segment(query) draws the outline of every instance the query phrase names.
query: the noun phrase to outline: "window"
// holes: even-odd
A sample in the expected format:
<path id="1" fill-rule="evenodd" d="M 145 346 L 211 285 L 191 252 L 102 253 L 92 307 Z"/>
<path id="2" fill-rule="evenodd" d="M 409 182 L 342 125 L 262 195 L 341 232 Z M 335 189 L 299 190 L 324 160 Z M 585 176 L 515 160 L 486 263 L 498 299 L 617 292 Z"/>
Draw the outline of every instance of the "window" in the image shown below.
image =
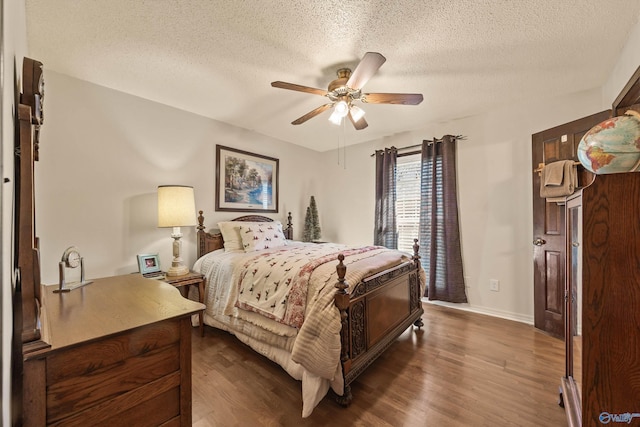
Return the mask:
<path id="1" fill-rule="evenodd" d="M 414 239 L 419 238 L 420 232 L 421 175 L 421 154 L 416 154 L 397 158 L 396 173 L 396 213 L 398 233 L 398 249 L 406 252 L 413 253 Z M 438 226 L 436 230 L 436 243 L 440 252 L 444 251 L 444 228 L 442 173 L 437 173 L 436 178 L 436 219 Z M 427 186 L 425 190 L 425 209 L 431 210 L 431 187 Z M 424 165 L 427 176 L 431 176 L 433 164 L 430 160 Z M 439 155 L 436 159 L 436 166 L 440 172 L 442 168 L 442 160 Z M 423 229 L 430 229 L 430 217 L 427 217 Z M 426 268 L 429 260 L 422 259 L 423 264 Z M 427 247 L 423 248 L 428 251 Z"/>
<path id="2" fill-rule="evenodd" d="M 396 213 L 398 233 L 398 249 L 406 252 L 413 253 L 413 249 L 414 239 L 418 238 L 419 234 L 420 216 L 420 188 L 421 158 L 419 153 L 407 156 L 397 158 L 396 173 Z"/>

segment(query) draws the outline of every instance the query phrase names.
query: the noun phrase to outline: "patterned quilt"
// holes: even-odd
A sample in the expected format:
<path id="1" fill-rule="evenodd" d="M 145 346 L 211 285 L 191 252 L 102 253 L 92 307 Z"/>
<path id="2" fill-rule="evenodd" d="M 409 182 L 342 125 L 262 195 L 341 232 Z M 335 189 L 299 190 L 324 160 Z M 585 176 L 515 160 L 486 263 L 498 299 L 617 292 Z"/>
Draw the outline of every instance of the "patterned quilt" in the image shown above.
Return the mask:
<path id="1" fill-rule="evenodd" d="M 253 311 L 292 327 L 300 328 L 304 320 L 307 298 L 307 291 L 310 277 L 316 268 L 328 262 L 337 262 L 338 254 L 342 253 L 345 257 L 381 249 L 377 246 L 369 246 L 346 249 L 343 245 L 325 244 L 308 246 L 292 247 L 275 252 L 261 253 L 245 262 L 241 271 L 238 283 L 239 294 L 236 306 L 241 309 Z M 331 280 L 331 276 L 325 279 Z"/>

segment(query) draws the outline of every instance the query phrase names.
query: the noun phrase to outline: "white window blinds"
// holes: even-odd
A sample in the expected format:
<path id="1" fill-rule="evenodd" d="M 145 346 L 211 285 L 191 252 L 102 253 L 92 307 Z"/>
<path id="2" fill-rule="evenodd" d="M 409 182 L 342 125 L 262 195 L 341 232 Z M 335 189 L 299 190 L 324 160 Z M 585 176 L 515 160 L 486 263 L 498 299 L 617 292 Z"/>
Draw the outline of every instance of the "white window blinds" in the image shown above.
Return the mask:
<path id="1" fill-rule="evenodd" d="M 398 249 L 412 253 L 414 241 L 419 235 L 420 209 L 420 199 L 421 165 L 420 154 L 401 157 L 397 158 L 396 173 L 396 213 L 398 232 Z"/>

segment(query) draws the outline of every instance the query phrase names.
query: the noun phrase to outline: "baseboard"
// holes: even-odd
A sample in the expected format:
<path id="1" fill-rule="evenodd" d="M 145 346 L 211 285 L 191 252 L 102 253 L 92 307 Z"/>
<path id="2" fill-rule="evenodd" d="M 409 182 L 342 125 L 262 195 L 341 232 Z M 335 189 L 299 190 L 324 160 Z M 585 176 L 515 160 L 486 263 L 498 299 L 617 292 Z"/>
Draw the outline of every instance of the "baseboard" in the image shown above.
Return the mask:
<path id="1" fill-rule="evenodd" d="M 517 313 L 503 311 L 485 307 L 472 306 L 467 303 L 458 304 L 440 301 L 431 301 L 425 298 L 421 298 L 423 302 L 471 312 L 515 321 L 531 325 L 535 324 L 533 316 L 528 316 Z"/>

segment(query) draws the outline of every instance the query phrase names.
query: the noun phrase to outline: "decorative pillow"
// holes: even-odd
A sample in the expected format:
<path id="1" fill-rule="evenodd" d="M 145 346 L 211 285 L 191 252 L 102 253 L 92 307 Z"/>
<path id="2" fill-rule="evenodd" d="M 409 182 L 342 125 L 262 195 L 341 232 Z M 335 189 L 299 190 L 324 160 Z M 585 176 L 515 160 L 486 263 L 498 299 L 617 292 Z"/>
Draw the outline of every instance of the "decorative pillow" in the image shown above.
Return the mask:
<path id="1" fill-rule="evenodd" d="M 255 223 L 243 223 L 240 227 L 239 231 L 241 236 L 244 251 L 249 252 L 278 247 L 286 245 L 286 239 L 283 232 L 282 224 L 278 221 L 273 222 Z"/>
<path id="2" fill-rule="evenodd" d="M 242 223 L 240 222 L 227 221 L 225 222 L 218 222 L 218 227 L 223 237 L 224 242 L 224 246 L 225 252 L 234 251 L 243 251 L 243 245 L 239 230 Z"/>

